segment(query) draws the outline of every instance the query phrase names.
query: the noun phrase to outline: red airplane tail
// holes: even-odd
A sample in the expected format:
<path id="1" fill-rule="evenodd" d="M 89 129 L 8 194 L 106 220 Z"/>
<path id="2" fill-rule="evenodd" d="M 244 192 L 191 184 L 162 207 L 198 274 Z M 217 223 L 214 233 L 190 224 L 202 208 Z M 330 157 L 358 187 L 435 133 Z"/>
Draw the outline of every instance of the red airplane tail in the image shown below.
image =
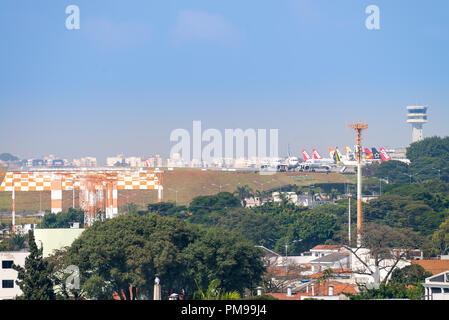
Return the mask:
<path id="1" fill-rule="evenodd" d="M 304 161 L 311 160 L 311 158 L 309 154 L 308 154 L 306 150 L 302 150 L 303 158 Z"/>
<path id="2" fill-rule="evenodd" d="M 391 158 L 384 148 L 380 148 L 380 152 L 382 160 L 385 161 L 390 161 L 391 159 Z"/>
<path id="3" fill-rule="evenodd" d="M 372 159 L 374 158 L 372 153 L 371 150 L 370 150 L 367 148 L 365 148 L 364 151 L 366 155 L 366 159 Z"/>
<path id="4" fill-rule="evenodd" d="M 323 159 L 320 155 L 316 149 L 313 149 L 313 153 L 314 159 Z"/>

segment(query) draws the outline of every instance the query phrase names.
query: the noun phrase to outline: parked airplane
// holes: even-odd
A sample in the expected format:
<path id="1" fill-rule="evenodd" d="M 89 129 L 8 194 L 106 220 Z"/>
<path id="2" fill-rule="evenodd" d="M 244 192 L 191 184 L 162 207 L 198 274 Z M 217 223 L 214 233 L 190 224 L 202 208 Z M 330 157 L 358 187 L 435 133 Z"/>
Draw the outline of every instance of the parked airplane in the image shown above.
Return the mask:
<path id="1" fill-rule="evenodd" d="M 319 156 L 319 155 L 314 148 L 313 152 L 314 156 L 312 159 L 306 150 L 302 150 L 303 158 L 303 162 L 298 166 L 298 170 L 301 171 L 312 171 L 312 172 L 325 170 L 323 171 L 329 172 L 331 168 L 330 165 L 329 159 L 325 159 Z"/>
<path id="2" fill-rule="evenodd" d="M 315 159 L 313 159 L 315 163 L 330 165 L 330 164 L 334 164 L 335 162 L 333 158 L 324 158 L 320 155 L 316 149 L 314 149 L 312 150 L 314 158 Z"/>
<path id="3" fill-rule="evenodd" d="M 287 167 L 287 170 L 292 171 L 290 170 L 295 170 L 299 165 L 299 158 L 294 156 L 291 156 L 290 149 L 290 145 L 288 145 L 288 158 L 286 159 L 286 163 L 285 163 Z"/>
<path id="4" fill-rule="evenodd" d="M 401 159 L 395 158 L 397 159 L 392 159 L 384 148 L 380 148 L 380 150 L 381 156 L 383 161 L 388 161 L 393 160 L 402 162 L 408 165 L 412 162 L 408 159 Z"/>
<path id="5" fill-rule="evenodd" d="M 356 158 L 354 153 L 351 149 L 350 147 L 344 147 L 344 149 L 346 152 L 346 160 L 351 161 L 356 161 Z"/>
<path id="6" fill-rule="evenodd" d="M 385 150 L 384 148 L 380 148 L 380 154 L 383 161 L 390 161 L 391 159 L 391 158 Z"/>
<path id="7" fill-rule="evenodd" d="M 364 152 L 366 156 L 366 160 L 374 160 L 374 157 L 372 152 L 367 147 L 366 149 L 365 147 Z"/>
<path id="8" fill-rule="evenodd" d="M 333 157 L 334 163 L 338 163 L 337 164 L 341 162 L 342 160 L 341 155 L 337 147 L 336 147 L 334 151 L 334 155 Z"/>
<path id="9" fill-rule="evenodd" d="M 309 154 L 308 154 L 306 150 L 303 149 L 302 151 L 303 157 L 303 162 L 311 161 L 312 159 Z"/>
<path id="10" fill-rule="evenodd" d="M 375 148 L 373 146 L 372 150 L 373 158 L 374 160 L 378 160 L 380 161 L 382 160 L 380 152 Z"/>
<path id="11" fill-rule="evenodd" d="M 356 159 L 355 154 L 351 149 L 350 147 L 345 147 L 344 150 L 346 151 L 346 155 L 344 155 L 340 158 L 342 158 L 342 163 L 346 166 L 356 166 L 358 163 Z"/>

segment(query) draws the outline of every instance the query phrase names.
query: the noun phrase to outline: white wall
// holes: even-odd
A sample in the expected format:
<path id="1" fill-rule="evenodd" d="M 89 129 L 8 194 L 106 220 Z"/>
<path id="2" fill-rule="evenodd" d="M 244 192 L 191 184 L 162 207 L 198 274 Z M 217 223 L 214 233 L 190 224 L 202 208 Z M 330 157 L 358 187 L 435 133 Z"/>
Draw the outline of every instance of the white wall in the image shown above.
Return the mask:
<path id="1" fill-rule="evenodd" d="M 43 249 L 43 257 L 45 258 L 53 254 L 54 250 L 59 250 L 63 248 L 72 244 L 74 240 L 78 238 L 85 229 L 78 229 L 62 228 L 60 229 L 35 229 L 34 233 L 36 245 L 40 248 L 42 245 Z"/>
<path id="2" fill-rule="evenodd" d="M 29 252 L 21 251 L 19 252 L 0 252 L 0 300 L 10 299 L 14 299 L 17 295 L 21 295 L 22 293 L 20 289 L 15 282 L 17 280 L 18 272 L 13 269 L 3 269 L 3 261 L 8 261 L 12 260 L 14 264 L 19 265 L 23 267 L 25 264 L 25 259 L 29 254 Z M 3 280 L 14 280 L 14 288 L 3 288 Z"/>
<path id="3" fill-rule="evenodd" d="M 354 274 L 353 276 L 356 282 L 363 283 L 371 283 L 375 282 L 374 276 L 363 273 L 371 273 L 367 269 L 365 265 L 356 257 L 351 253 L 351 269 Z M 371 257 L 369 249 L 361 248 L 356 253 L 357 256 L 368 265 L 371 272 L 375 270 L 375 260 Z M 379 276 L 379 280 L 382 281 L 387 275 L 389 271 L 394 264 L 394 260 L 387 260 L 382 261 L 380 265 Z M 402 268 L 406 266 L 411 264 L 410 261 L 405 260 L 401 260 L 396 266 L 396 268 Z M 391 272 L 389 276 L 391 277 Z"/>

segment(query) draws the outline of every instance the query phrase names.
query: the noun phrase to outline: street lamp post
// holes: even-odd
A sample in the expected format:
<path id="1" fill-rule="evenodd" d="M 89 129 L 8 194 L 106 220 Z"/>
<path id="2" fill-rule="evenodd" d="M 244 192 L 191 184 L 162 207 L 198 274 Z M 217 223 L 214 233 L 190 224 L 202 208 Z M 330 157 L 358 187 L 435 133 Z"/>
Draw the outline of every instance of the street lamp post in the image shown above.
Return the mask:
<path id="1" fill-rule="evenodd" d="M 401 173 L 409 177 L 409 181 L 410 185 L 412 182 L 412 179 L 411 181 L 412 177 L 413 174 L 403 173 Z"/>
<path id="2" fill-rule="evenodd" d="M 175 192 L 175 201 L 177 207 L 178 204 L 178 192 L 183 190 L 184 188 L 177 189 L 169 188 L 168 189 Z M 205 188 L 205 186 L 202 187 Z"/>
<path id="3" fill-rule="evenodd" d="M 286 256 L 285 262 L 286 276 L 287 278 L 288 272 L 288 246 L 297 242 L 299 242 L 303 240 L 301 239 L 297 240 L 294 240 L 291 242 L 290 243 L 286 242 L 285 247 L 285 258 Z"/>
<path id="4" fill-rule="evenodd" d="M 161 300 L 161 289 L 159 276 L 157 273 L 155 276 L 154 287 L 154 291 L 153 300 Z"/>
<path id="5" fill-rule="evenodd" d="M 218 185 L 220 194 L 222 191 L 222 187 L 230 185 L 228 184 L 223 184 L 225 185 L 220 184 Z M 210 185 L 217 186 L 216 184 L 212 184 Z"/>

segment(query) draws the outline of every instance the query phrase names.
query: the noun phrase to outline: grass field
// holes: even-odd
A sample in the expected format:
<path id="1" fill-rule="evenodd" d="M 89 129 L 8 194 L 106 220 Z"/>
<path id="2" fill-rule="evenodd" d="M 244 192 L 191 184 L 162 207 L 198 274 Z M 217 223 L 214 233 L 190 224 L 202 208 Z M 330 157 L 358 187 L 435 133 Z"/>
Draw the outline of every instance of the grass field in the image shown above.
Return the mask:
<path id="1" fill-rule="evenodd" d="M 293 185 L 304 186 L 319 183 L 354 183 L 354 176 L 343 175 L 336 173 L 313 173 L 291 172 L 277 173 L 273 175 L 263 175 L 253 172 L 237 171 L 233 172 L 223 171 L 202 171 L 198 169 L 176 169 L 172 171 L 165 171 L 163 176 L 164 194 L 164 201 L 176 201 L 176 189 L 178 204 L 188 205 L 194 197 L 201 195 L 211 195 L 223 191 L 233 192 L 239 186 L 247 185 L 254 190 L 268 190 L 287 185 Z M 16 212 L 46 210 L 50 210 L 50 191 L 37 192 L 16 192 Z M 143 208 L 147 203 L 157 202 L 157 190 L 119 190 L 119 208 L 129 203 L 135 203 L 139 208 Z M 11 211 L 11 192 L 0 192 L 0 211 Z M 73 191 L 63 191 L 63 210 L 71 208 L 73 201 Z M 75 205 L 79 206 L 78 192 L 75 192 Z M 4 178 L 0 176 L 0 182 Z"/>

